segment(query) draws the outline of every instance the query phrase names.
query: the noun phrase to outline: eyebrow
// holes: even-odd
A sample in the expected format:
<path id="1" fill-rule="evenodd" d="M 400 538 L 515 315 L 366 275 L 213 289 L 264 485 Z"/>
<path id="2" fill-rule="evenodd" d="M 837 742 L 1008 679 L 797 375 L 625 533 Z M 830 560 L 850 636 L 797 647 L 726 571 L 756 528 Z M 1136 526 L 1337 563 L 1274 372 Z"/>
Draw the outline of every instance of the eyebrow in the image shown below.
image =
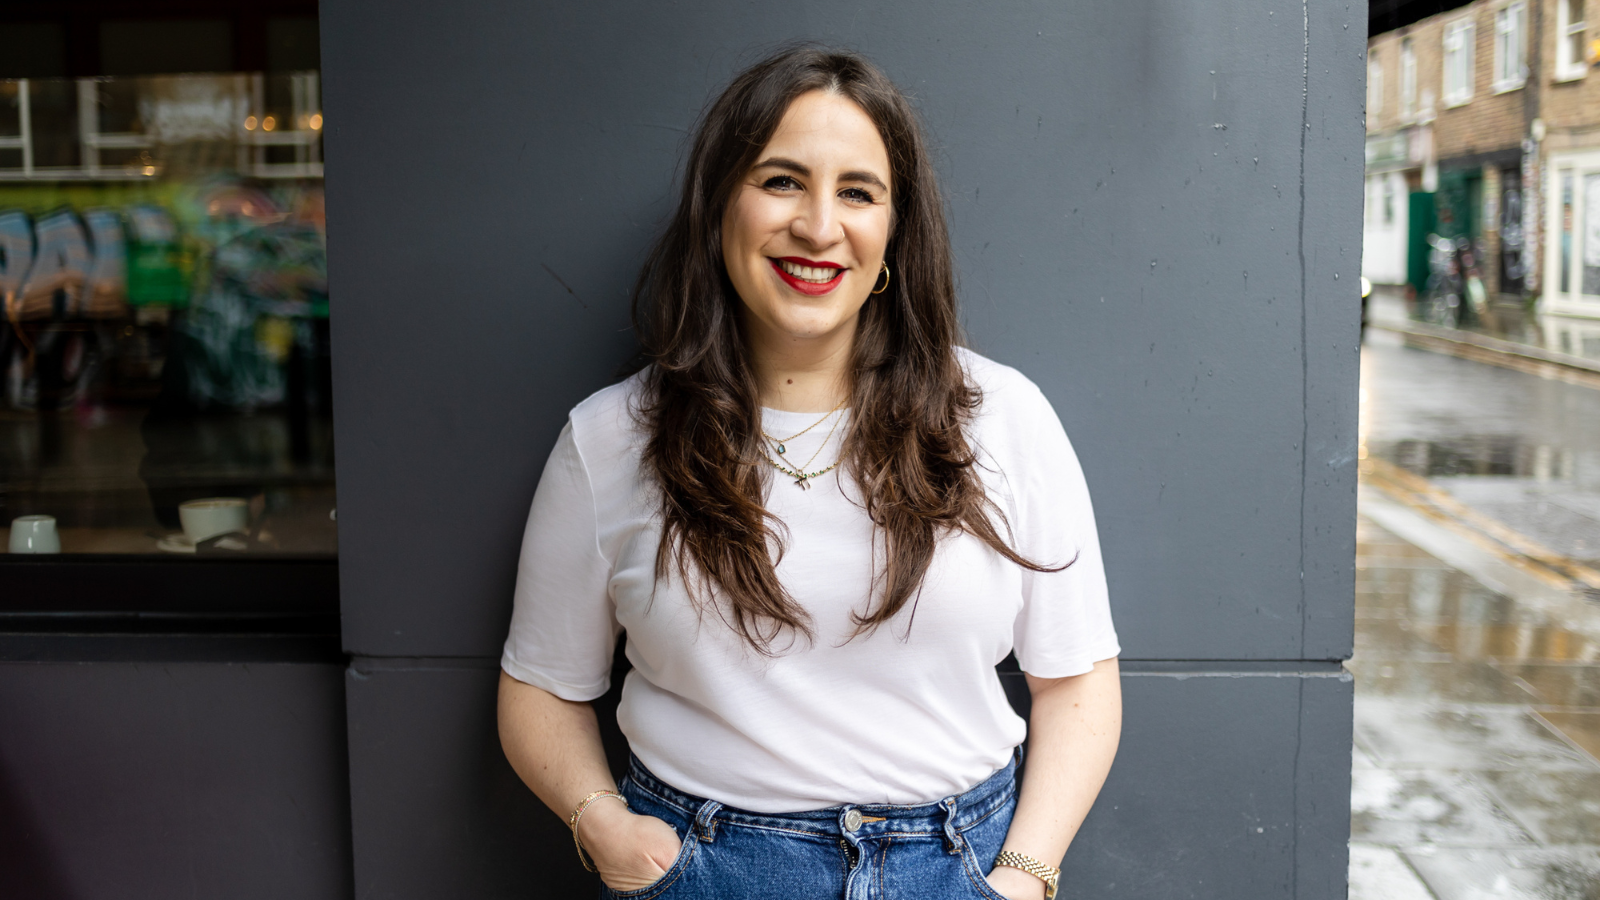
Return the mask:
<path id="1" fill-rule="evenodd" d="M 783 157 L 771 157 L 756 164 L 752 169 L 767 168 L 776 168 L 791 171 L 804 177 L 811 176 L 811 170 L 806 166 L 795 160 Z M 840 174 L 839 178 L 840 182 L 850 182 L 865 183 L 886 191 L 887 187 L 879 177 L 868 171 L 848 171 Z"/>

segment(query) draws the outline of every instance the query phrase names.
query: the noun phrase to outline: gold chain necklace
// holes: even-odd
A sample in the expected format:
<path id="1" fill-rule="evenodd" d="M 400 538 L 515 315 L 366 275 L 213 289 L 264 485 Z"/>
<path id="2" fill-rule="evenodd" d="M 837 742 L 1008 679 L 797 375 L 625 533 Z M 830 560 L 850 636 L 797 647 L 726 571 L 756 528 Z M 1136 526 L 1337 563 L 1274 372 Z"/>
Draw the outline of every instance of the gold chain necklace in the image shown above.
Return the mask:
<path id="1" fill-rule="evenodd" d="M 844 406 L 848 399 L 847 396 L 821 418 L 806 428 L 787 438 L 777 438 L 762 430 L 762 436 L 773 443 L 777 452 L 780 456 L 786 453 L 786 443 L 802 436 L 810 431 L 832 416 Z"/>
<path id="2" fill-rule="evenodd" d="M 803 490 L 810 490 L 810 480 L 821 476 L 836 468 L 839 464 L 838 460 L 824 468 L 813 472 L 804 472 L 805 468 L 811 464 L 831 440 L 842 417 L 835 420 L 826 437 L 811 458 L 797 468 L 787 466 L 775 459 L 762 447 L 762 454 L 773 467 L 785 475 L 795 479 L 795 484 Z M 838 411 L 844 405 L 842 400 L 829 414 L 803 431 L 787 439 L 792 440 L 810 430 Z M 763 437 L 778 443 L 778 451 L 781 455 L 786 449 L 783 444 L 762 431 Z"/>

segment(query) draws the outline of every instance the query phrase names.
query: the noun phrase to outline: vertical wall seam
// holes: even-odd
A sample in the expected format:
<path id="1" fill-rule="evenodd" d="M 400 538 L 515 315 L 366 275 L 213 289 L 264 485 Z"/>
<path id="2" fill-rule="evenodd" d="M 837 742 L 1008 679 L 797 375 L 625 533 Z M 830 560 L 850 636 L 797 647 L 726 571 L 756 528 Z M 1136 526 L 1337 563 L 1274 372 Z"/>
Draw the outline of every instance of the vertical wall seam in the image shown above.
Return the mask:
<path id="1" fill-rule="evenodd" d="M 1299 163 L 1299 205 L 1297 247 L 1300 272 L 1300 329 L 1302 381 L 1302 430 L 1300 446 L 1301 466 L 1299 508 L 1299 564 L 1300 598 L 1299 603 L 1300 635 L 1299 656 L 1305 657 L 1307 612 L 1305 574 L 1306 546 L 1306 502 L 1309 466 L 1309 379 L 1308 318 L 1308 281 L 1305 242 L 1307 209 L 1306 194 L 1306 165 L 1307 133 L 1309 129 L 1309 0 L 1302 0 L 1303 24 L 1302 99 L 1302 126 L 1300 130 Z"/>
<path id="2" fill-rule="evenodd" d="M 1306 220 L 1306 154 L 1309 123 L 1309 0 L 1302 0 L 1303 42 L 1302 77 L 1302 125 L 1300 129 L 1298 250 L 1301 294 L 1300 329 L 1302 376 L 1302 412 L 1299 558 L 1300 580 L 1300 657 L 1306 656 L 1307 604 L 1305 573 L 1306 545 L 1306 501 L 1309 465 L 1309 378 L 1308 315 L 1308 282 L 1305 246 Z M 1292 786 L 1291 869 L 1291 896 L 1298 900 L 1300 887 L 1298 843 L 1301 827 L 1298 799 L 1304 718 L 1304 681 L 1298 683 L 1297 698 L 1295 749 L 1291 769 Z"/>

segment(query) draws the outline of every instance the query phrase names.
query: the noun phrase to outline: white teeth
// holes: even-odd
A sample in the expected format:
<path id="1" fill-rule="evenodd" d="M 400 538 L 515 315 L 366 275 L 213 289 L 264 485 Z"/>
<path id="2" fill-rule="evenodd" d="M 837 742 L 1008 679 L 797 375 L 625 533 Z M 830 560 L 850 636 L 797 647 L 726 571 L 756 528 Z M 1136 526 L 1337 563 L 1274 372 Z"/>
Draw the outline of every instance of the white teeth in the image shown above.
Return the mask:
<path id="1" fill-rule="evenodd" d="M 778 264 L 785 272 L 798 279 L 811 283 L 827 283 L 835 278 L 840 269 L 802 266 L 783 260 L 777 260 Z"/>

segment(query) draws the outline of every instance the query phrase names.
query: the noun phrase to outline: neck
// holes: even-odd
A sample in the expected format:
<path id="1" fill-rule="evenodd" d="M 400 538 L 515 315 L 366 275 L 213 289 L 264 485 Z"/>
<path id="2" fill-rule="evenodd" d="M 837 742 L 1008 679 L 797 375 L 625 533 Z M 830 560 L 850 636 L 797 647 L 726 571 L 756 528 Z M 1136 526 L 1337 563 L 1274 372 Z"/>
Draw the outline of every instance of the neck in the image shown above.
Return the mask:
<path id="1" fill-rule="evenodd" d="M 786 335 L 762 335 L 752 329 L 747 333 L 755 372 L 760 390 L 762 405 L 779 410 L 822 413 L 833 409 L 848 396 L 854 335 L 854 327 L 837 329 L 843 333 L 799 340 Z"/>

